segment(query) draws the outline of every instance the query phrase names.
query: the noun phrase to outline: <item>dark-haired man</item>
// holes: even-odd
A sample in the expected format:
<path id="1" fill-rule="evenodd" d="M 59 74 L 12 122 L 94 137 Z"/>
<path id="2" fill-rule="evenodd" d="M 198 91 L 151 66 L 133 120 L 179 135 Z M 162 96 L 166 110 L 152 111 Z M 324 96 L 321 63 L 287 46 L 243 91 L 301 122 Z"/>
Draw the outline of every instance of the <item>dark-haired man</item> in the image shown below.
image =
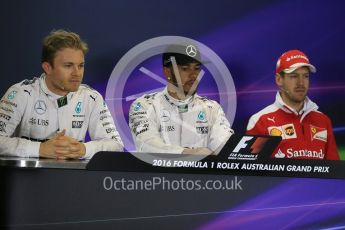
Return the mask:
<path id="1" fill-rule="evenodd" d="M 148 152 L 171 153 L 196 154 L 209 154 L 214 152 L 224 144 L 233 133 L 229 123 L 222 109 L 218 103 L 205 97 L 202 97 L 197 94 L 197 87 L 202 73 L 200 55 L 196 46 L 191 44 L 187 45 L 172 45 L 167 48 L 162 56 L 163 66 L 163 71 L 168 83 L 164 91 L 151 94 L 144 95 L 136 100 L 130 108 L 129 123 L 135 143 L 137 151 Z"/>

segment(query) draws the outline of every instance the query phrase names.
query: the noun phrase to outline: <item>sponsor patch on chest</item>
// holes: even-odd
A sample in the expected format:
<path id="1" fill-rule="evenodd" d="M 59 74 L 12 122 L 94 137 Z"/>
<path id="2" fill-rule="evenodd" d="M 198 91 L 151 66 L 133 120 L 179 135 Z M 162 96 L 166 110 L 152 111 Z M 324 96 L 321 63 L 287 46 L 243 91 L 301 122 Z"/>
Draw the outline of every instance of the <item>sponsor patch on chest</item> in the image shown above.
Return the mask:
<path id="1" fill-rule="evenodd" d="M 161 126 L 161 131 L 166 132 L 171 132 L 175 131 L 175 127 L 171 125 L 167 125 L 169 126 Z"/>
<path id="2" fill-rule="evenodd" d="M 312 125 L 310 125 L 310 131 L 311 137 L 311 141 L 316 140 L 314 139 L 322 141 L 327 142 L 327 130 L 326 128 L 322 128 Z"/>
<path id="3" fill-rule="evenodd" d="M 204 126 L 200 127 L 196 127 L 196 132 L 200 134 L 208 134 L 208 126 Z"/>
<path id="4" fill-rule="evenodd" d="M 268 127 L 268 131 L 269 135 L 274 136 L 281 136 L 283 140 L 284 139 L 290 139 L 297 138 L 296 130 L 293 124 L 291 123 L 292 124 L 287 124 L 280 126 L 272 126 Z"/>
<path id="5" fill-rule="evenodd" d="M 72 121 L 72 128 L 81 128 L 83 124 L 83 121 Z"/>

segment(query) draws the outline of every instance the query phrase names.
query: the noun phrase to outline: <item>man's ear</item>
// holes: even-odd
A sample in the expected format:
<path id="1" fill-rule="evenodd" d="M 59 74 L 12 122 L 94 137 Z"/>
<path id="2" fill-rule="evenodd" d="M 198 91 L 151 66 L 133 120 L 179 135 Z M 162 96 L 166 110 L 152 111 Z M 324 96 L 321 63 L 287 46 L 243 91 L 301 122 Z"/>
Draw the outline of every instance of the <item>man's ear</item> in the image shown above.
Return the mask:
<path id="1" fill-rule="evenodd" d="M 282 75 L 278 73 L 276 73 L 275 77 L 276 85 L 277 83 L 278 87 L 282 87 L 283 83 L 282 82 Z"/>
<path id="2" fill-rule="evenodd" d="M 43 62 L 41 65 L 45 73 L 48 74 L 51 72 L 52 68 L 52 67 L 49 62 Z"/>
<path id="3" fill-rule="evenodd" d="M 163 67 L 163 72 L 165 76 L 169 81 L 171 77 L 171 68 L 167 67 Z"/>

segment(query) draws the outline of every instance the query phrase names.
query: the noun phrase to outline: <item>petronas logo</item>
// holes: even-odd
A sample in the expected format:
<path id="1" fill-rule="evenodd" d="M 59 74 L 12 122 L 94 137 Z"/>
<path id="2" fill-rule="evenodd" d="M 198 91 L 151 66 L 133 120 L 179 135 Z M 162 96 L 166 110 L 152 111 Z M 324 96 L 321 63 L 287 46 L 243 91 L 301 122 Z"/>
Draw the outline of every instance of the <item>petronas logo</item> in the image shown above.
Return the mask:
<path id="1" fill-rule="evenodd" d="M 75 108 L 75 112 L 79 114 L 81 112 L 81 108 L 82 102 L 78 102 Z"/>
<path id="2" fill-rule="evenodd" d="M 198 120 L 202 121 L 205 120 L 206 116 L 204 112 L 202 111 L 200 111 L 198 115 Z"/>

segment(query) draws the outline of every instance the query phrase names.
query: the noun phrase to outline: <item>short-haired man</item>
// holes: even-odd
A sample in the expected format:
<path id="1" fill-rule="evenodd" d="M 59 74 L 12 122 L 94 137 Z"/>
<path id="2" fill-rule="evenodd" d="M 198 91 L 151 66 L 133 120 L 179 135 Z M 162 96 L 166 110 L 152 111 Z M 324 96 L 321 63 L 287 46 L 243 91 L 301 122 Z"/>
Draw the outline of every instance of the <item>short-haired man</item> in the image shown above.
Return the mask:
<path id="1" fill-rule="evenodd" d="M 43 39 L 41 64 L 44 72 L 40 77 L 29 80 L 25 80 L 10 87 L 0 102 L 0 154 L 13 156 L 28 157 L 37 157 L 67 159 L 91 158 L 97 151 L 118 151 L 123 149 L 123 144 L 116 129 L 111 115 L 101 95 L 96 91 L 85 85 L 81 85 L 84 72 L 84 58 L 88 48 L 86 43 L 80 39 L 78 34 L 61 30 L 52 32 Z M 91 138 L 91 142 L 83 143 L 87 130 Z"/>
<path id="2" fill-rule="evenodd" d="M 307 97 L 309 87 L 310 73 L 316 72 L 316 68 L 310 63 L 308 57 L 302 52 L 298 50 L 291 50 L 282 54 L 277 62 L 275 79 L 276 83 L 280 90 L 277 92 L 275 102 L 254 115 L 250 119 L 247 128 L 247 134 L 254 135 L 263 135 L 282 136 L 282 141 L 273 153 L 272 157 L 279 158 L 311 159 L 323 160 L 321 159 L 332 160 L 339 160 L 339 157 L 330 119 L 324 114 L 318 111 L 318 106 Z"/>
<path id="3" fill-rule="evenodd" d="M 221 147 L 233 133 L 229 123 L 220 105 L 214 101 L 197 95 L 197 88 L 201 71 L 200 53 L 195 45 L 172 45 L 166 48 L 165 52 L 162 56 L 163 66 L 163 71 L 168 83 L 164 91 L 145 95 L 137 99 L 130 108 L 129 123 L 137 150 L 143 152 L 173 153 L 194 154 L 208 154 L 213 153 Z M 188 49 L 192 49 L 193 53 L 193 57 L 187 53 Z"/>

